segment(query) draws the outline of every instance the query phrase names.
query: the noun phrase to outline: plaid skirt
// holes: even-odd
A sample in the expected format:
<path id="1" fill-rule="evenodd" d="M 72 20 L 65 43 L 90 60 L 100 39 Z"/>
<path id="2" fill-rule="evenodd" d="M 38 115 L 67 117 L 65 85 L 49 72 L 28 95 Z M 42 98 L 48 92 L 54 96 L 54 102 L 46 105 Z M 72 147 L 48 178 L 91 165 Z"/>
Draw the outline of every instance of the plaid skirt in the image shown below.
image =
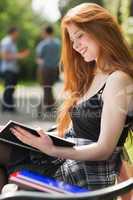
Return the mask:
<path id="1" fill-rule="evenodd" d="M 116 178 L 117 174 L 118 175 L 121 163 L 121 156 L 122 148 L 117 146 L 115 150 L 108 160 L 102 161 L 81 161 L 66 159 L 68 160 L 62 160 L 48 156 L 42 153 L 30 152 L 28 155 L 27 153 L 25 157 L 22 162 L 16 160 L 16 164 L 9 167 L 9 174 L 15 171 L 23 169 L 31 170 L 39 173 L 40 174 L 50 176 L 70 184 L 76 185 L 90 189 L 96 189 L 106 187 L 115 184 Z M 86 139 L 76 138 L 69 132 L 70 133 L 66 136 L 68 140 L 74 141 L 78 146 L 81 145 L 87 145 L 92 143 L 92 141 Z M 19 157 L 20 159 L 20 154 Z"/>
<path id="2" fill-rule="evenodd" d="M 69 183 L 81 186 L 81 187 L 85 187 L 89 189 L 95 189 L 107 187 L 111 185 L 114 185 L 116 181 L 116 177 L 118 176 L 121 163 L 121 155 L 120 157 L 121 148 L 117 148 L 113 153 L 109 159 L 104 161 L 83 161 L 71 160 L 67 159 L 58 169 L 54 175 L 54 177 L 67 183 Z M 82 145 L 88 144 L 92 143 L 92 142 L 84 140 L 83 142 L 82 140 Z M 81 141 L 80 139 L 80 143 L 81 145 Z M 78 141 L 79 143 L 79 138 Z"/>

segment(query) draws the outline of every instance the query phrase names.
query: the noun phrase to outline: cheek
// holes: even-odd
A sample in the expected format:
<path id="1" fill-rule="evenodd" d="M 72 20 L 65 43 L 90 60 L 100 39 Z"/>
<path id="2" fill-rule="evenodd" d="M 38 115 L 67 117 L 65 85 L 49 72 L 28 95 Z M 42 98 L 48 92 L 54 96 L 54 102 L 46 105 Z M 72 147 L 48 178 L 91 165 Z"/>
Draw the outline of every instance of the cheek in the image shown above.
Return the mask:
<path id="1" fill-rule="evenodd" d="M 84 56 L 84 60 L 87 62 L 89 62 L 97 59 L 99 54 L 99 48 L 95 43 L 89 42 L 91 43 L 88 43 L 87 47 L 88 45 L 88 49 L 85 55 Z"/>
<path id="2" fill-rule="evenodd" d="M 96 41 L 95 43 L 91 38 L 89 38 L 86 36 L 82 38 L 81 41 L 82 46 L 85 47 L 87 46 L 88 48 L 88 52 L 93 53 L 91 54 L 96 54 L 97 55 L 99 51 L 99 48 L 97 44 L 96 45 Z"/>
<path id="3" fill-rule="evenodd" d="M 88 43 L 88 54 L 90 52 L 91 55 L 97 57 L 98 57 L 99 52 L 99 48 L 97 44 L 93 42 L 89 42 L 91 43 Z"/>
<path id="4" fill-rule="evenodd" d="M 82 37 L 80 41 L 80 42 L 84 47 L 87 43 L 88 45 L 88 41 L 87 37 Z"/>

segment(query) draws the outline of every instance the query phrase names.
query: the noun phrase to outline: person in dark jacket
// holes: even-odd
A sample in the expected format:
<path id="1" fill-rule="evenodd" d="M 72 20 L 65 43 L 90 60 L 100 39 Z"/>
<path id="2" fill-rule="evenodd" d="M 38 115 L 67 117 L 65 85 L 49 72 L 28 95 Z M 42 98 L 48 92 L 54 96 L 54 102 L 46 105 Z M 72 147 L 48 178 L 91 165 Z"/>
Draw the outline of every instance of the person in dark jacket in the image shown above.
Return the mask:
<path id="1" fill-rule="evenodd" d="M 54 30 L 52 26 L 48 26 L 44 28 L 43 33 L 43 38 L 44 38 L 38 45 L 36 51 L 36 60 L 38 65 L 41 70 L 41 85 L 43 86 L 44 96 L 43 94 L 43 99 L 40 105 L 39 106 L 39 112 L 44 111 L 44 112 L 48 111 L 52 111 L 52 110 L 55 106 L 55 100 L 53 92 L 53 87 L 54 83 L 58 80 L 59 76 L 59 68 L 60 50 L 60 40 L 54 36 Z"/>

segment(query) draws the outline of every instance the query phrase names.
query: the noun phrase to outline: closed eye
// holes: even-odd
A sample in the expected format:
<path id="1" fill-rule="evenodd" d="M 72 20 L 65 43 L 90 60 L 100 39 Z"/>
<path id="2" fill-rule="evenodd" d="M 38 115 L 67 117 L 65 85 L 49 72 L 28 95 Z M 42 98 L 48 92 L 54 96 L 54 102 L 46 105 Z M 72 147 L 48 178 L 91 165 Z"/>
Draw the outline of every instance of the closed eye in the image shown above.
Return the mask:
<path id="1" fill-rule="evenodd" d="M 81 38 L 83 35 L 83 33 L 82 33 L 78 35 L 77 38 Z"/>
<path id="2" fill-rule="evenodd" d="M 81 37 L 85 34 L 83 33 L 78 33 L 74 38 L 70 37 L 70 39 L 72 43 L 77 40 L 81 38 L 83 38 Z"/>

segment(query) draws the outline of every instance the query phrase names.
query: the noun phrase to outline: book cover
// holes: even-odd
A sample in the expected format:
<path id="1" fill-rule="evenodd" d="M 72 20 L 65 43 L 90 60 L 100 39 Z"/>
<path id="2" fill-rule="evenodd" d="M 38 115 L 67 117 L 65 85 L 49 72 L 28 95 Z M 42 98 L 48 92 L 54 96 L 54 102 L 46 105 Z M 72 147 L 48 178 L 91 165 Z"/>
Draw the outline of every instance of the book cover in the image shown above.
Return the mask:
<path id="1" fill-rule="evenodd" d="M 24 186 L 28 188 L 33 188 L 42 191 L 49 192 L 62 193 L 71 194 L 75 193 L 88 192 L 89 190 L 85 188 L 80 187 L 75 185 L 67 184 L 62 181 L 60 181 L 50 177 L 38 174 L 38 173 L 27 170 L 21 170 L 19 171 L 14 173 L 10 175 L 9 179 L 10 181 Z"/>
<path id="2" fill-rule="evenodd" d="M 35 151 L 39 152 L 39 150 L 35 148 L 30 146 L 30 145 L 25 144 L 18 139 L 16 137 L 14 134 L 12 134 L 10 129 L 16 126 L 18 126 L 24 129 L 30 133 L 28 134 L 32 134 L 35 135 L 39 137 L 39 135 L 36 130 L 21 123 L 15 121 L 11 121 L 11 119 L 0 131 L 0 140 L 4 142 L 9 143 L 13 145 L 16 145 L 21 147 L 24 148 Z M 76 144 L 67 140 L 68 139 L 61 138 L 52 134 L 52 132 L 45 131 L 45 133 L 49 135 L 53 141 L 54 145 L 68 147 L 72 147 Z"/>

